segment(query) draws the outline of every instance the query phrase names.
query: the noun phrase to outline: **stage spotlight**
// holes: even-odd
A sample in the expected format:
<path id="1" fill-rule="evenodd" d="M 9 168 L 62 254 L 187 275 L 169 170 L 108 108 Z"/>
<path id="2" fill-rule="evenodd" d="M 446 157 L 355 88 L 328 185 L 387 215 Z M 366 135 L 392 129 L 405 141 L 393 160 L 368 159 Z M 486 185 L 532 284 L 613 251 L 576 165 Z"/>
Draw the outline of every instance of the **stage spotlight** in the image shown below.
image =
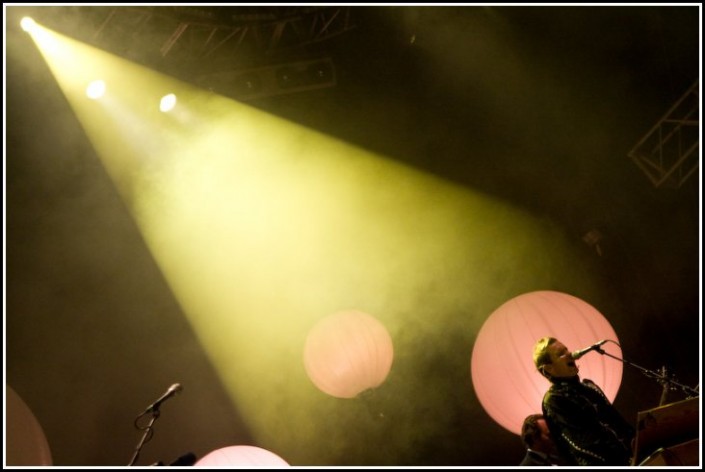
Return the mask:
<path id="1" fill-rule="evenodd" d="M 91 99 L 96 99 L 100 98 L 104 95 L 106 88 L 106 83 L 102 80 L 95 80 L 88 85 L 86 89 L 86 95 Z"/>
<path id="2" fill-rule="evenodd" d="M 319 83 L 323 83 L 331 81 L 333 76 L 333 70 L 332 66 L 330 62 L 323 61 L 312 64 L 308 66 L 307 71 L 308 78 L 310 83 L 314 84 Z"/>
<path id="3" fill-rule="evenodd" d="M 250 96 L 257 93 L 260 93 L 262 86 L 260 77 L 254 72 L 243 74 L 235 78 L 232 83 L 233 94 L 238 97 L 246 96 Z"/>
<path id="4" fill-rule="evenodd" d="M 34 29 L 36 29 L 37 25 L 35 21 L 31 18 L 29 17 L 24 17 L 20 22 L 21 28 L 25 31 L 29 33 L 32 33 Z"/>
<path id="5" fill-rule="evenodd" d="M 296 70 L 291 67 L 286 66 L 281 68 L 276 71 L 276 78 L 279 88 L 284 89 L 290 88 L 299 85 L 300 81 L 300 74 Z"/>
<path id="6" fill-rule="evenodd" d="M 163 96 L 160 102 L 160 110 L 163 112 L 167 112 L 172 110 L 175 106 L 177 101 L 176 97 L 173 93 Z"/>

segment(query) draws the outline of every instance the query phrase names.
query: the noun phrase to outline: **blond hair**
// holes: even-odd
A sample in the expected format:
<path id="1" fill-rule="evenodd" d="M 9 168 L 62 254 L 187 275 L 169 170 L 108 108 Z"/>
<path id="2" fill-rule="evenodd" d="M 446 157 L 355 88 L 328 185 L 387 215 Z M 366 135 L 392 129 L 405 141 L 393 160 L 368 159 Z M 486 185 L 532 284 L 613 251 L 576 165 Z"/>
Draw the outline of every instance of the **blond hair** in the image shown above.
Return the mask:
<path id="1" fill-rule="evenodd" d="M 535 345 L 533 351 L 533 358 L 534 364 L 537 369 L 542 375 L 547 376 L 543 368 L 546 364 L 550 364 L 552 362 L 548 348 L 550 345 L 557 341 L 557 339 L 552 337 L 544 337 L 539 339 Z"/>

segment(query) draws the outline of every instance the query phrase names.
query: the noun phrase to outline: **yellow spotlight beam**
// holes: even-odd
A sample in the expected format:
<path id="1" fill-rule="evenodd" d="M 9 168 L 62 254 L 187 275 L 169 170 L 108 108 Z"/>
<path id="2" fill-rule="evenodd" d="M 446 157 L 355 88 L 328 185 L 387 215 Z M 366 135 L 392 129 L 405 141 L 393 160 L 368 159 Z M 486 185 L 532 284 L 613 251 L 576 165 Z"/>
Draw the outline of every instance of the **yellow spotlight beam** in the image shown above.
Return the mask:
<path id="1" fill-rule="evenodd" d="M 414 350 L 435 349 L 424 342 L 449 331 L 473 339 L 485 318 L 503 302 L 521 292 L 561 287 L 581 277 L 572 270 L 572 253 L 559 231 L 503 203 L 233 101 L 196 88 L 44 29 L 34 33 L 38 44 L 91 141 L 132 212 L 153 255 L 223 381 L 260 444 L 295 464 L 325 464 L 336 460 L 348 434 L 344 406 L 317 390 L 306 376 L 302 359 L 305 336 L 317 320 L 341 309 L 361 309 L 384 323 L 395 341 L 396 359 L 409 358 Z M 398 396 L 408 399 L 419 395 L 423 379 L 397 379 Z M 418 423 L 400 436 L 383 438 L 393 447 L 408 447 L 420 433 Z M 106 81 L 105 97 L 89 101 L 84 87 L 97 78 Z M 159 112 L 159 100 L 170 92 L 176 96 L 175 109 L 168 113 Z"/>

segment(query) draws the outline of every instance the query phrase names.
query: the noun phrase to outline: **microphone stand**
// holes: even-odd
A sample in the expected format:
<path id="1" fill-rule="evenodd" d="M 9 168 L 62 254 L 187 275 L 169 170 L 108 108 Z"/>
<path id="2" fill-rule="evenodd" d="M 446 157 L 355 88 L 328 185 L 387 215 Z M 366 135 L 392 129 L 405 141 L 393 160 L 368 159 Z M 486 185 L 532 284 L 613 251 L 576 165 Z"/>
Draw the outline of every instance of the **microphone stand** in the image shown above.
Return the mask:
<path id="1" fill-rule="evenodd" d="M 152 427 L 157 418 L 160 416 L 160 411 L 158 407 L 151 409 L 152 415 L 148 425 L 144 428 L 140 428 L 137 424 L 137 422 L 145 413 L 140 414 L 135 420 L 134 424 L 137 429 L 143 429 L 144 433 L 141 439 L 135 449 L 134 454 L 128 466 L 133 466 L 136 462 L 139 456 L 141 449 L 145 443 L 149 441 L 153 433 Z"/>
<path id="2" fill-rule="evenodd" d="M 658 373 L 635 364 L 625 359 L 613 355 L 606 352 L 599 347 L 595 350 L 603 355 L 613 358 L 631 366 L 641 371 L 647 377 L 655 379 L 663 388 L 660 405 L 664 404 L 666 397 L 666 393 L 670 390 L 674 390 L 679 389 L 686 394 L 687 398 L 691 398 L 699 396 L 699 392 L 697 390 L 680 383 L 669 376 L 664 366 Z"/>

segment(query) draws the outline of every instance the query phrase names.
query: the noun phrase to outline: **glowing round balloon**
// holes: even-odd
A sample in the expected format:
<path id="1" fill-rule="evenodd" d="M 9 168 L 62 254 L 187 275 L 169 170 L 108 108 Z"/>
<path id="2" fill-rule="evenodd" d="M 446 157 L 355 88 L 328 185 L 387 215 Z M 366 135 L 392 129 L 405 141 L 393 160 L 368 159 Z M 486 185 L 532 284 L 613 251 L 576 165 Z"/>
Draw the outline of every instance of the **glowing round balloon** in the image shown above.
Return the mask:
<path id="1" fill-rule="evenodd" d="M 550 382 L 538 372 L 533 363 L 533 347 L 540 338 L 547 336 L 556 338 L 572 351 L 584 348 L 604 339 L 613 341 L 600 346 L 605 352 L 621 358 L 622 354 L 616 334 L 608 321 L 592 306 L 580 299 L 564 293 L 552 291 L 538 291 L 524 294 L 509 300 L 492 313 L 482 326 L 474 345 L 471 360 L 471 375 L 475 393 L 486 412 L 500 425 L 513 433 L 520 434 L 522 421 L 530 414 L 540 413 L 543 395 L 550 386 Z M 589 378 L 598 384 L 610 400 L 614 401 L 621 383 L 623 366 L 620 361 L 596 352 L 589 352 L 577 361 L 580 379 Z"/>
<path id="2" fill-rule="evenodd" d="M 196 462 L 195 466 L 219 467 L 228 466 L 244 466 L 267 467 L 287 467 L 290 465 L 279 456 L 265 449 L 253 446 L 243 445 L 238 445 L 234 446 L 230 446 L 215 450 L 209 453 Z"/>
<path id="3" fill-rule="evenodd" d="M 383 383 L 388 375 L 393 361 L 393 346 L 391 338 L 383 324 L 370 315 L 359 311 L 351 310 L 336 313 L 320 320 L 309 332 L 304 349 L 304 363 L 307 374 L 313 383 L 323 392 L 339 398 L 353 398 L 363 391 L 377 387 Z"/>
<path id="4" fill-rule="evenodd" d="M 31 410 L 16 392 L 10 386 L 6 385 L 6 464 L 10 466 L 52 466 L 52 459 L 50 449 L 42 428 Z"/>

